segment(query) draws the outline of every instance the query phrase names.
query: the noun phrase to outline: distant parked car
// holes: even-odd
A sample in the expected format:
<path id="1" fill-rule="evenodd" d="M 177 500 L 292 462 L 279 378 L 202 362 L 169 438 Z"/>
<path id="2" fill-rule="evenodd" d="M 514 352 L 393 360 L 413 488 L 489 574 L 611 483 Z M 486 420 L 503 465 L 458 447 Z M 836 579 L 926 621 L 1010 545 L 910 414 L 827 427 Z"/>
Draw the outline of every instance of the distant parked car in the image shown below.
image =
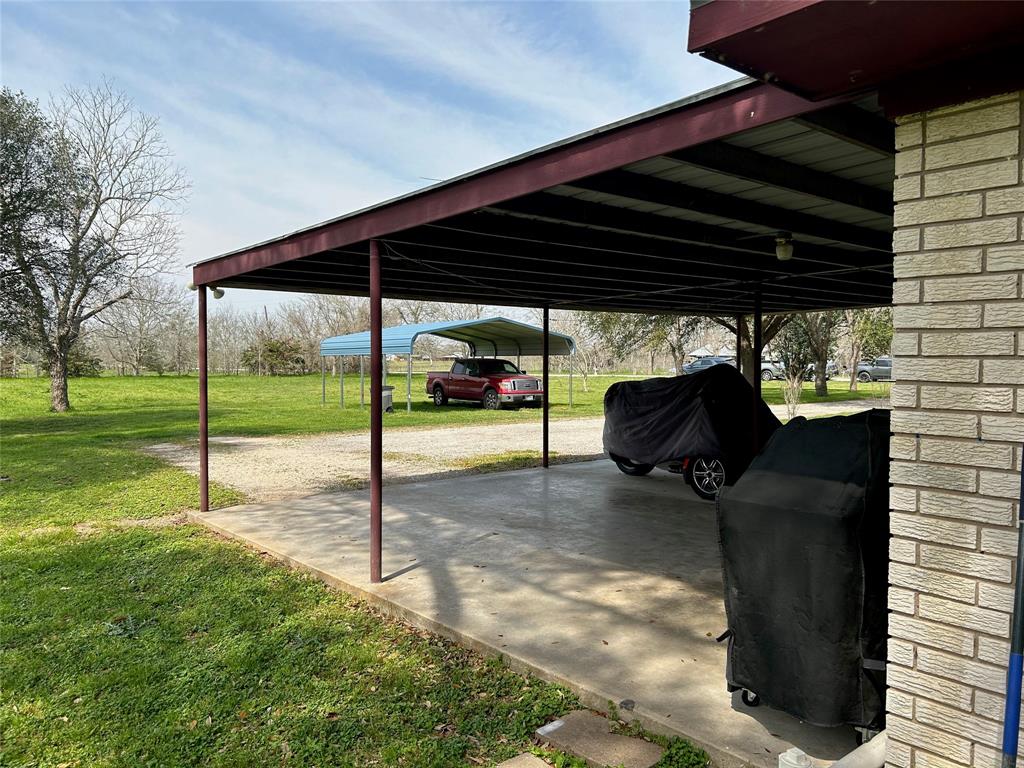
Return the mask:
<path id="1" fill-rule="evenodd" d="M 890 356 L 876 357 L 874 360 L 869 362 L 865 361 L 860 362 L 857 367 L 857 379 L 862 382 L 882 380 L 891 380 L 892 376 L 892 360 Z"/>
<path id="2" fill-rule="evenodd" d="M 784 378 L 784 370 L 781 362 L 776 360 L 763 360 L 761 362 L 761 372 L 760 376 L 762 381 L 770 381 Z"/>
<path id="3" fill-rule="evenodd" d="M 827 382 L 829 380 L 838 373 L 838 366 L 834 361 L 828 360 L 826 366 L 826 373 L 825 378 Z M 807 366 L 804 379 L 810 381 L 815 379 L 816 366 L 813 362 Z"/>
<path id="4" fill-rule="evenodd" d="M 726 364 L 736 368 L 735 359 L 724 356 L 707 356 L 699 359 L 683 366 L 682 375 L 690 375 L 707 370 L 715 365 Z"/>
<path id="5" fill-rule="evenodd" d="M 490 358 L 456 358 L 449 372 L 433 371 L 427 374 L 426 391 L 437 406 L 443 406 L 451 399 L 479 401 L 486 409 L 497 410 L 507 405 L 522 405 L 540 407 L 545 396 L 540 379 L 528 375 L 509 360 Z"/>

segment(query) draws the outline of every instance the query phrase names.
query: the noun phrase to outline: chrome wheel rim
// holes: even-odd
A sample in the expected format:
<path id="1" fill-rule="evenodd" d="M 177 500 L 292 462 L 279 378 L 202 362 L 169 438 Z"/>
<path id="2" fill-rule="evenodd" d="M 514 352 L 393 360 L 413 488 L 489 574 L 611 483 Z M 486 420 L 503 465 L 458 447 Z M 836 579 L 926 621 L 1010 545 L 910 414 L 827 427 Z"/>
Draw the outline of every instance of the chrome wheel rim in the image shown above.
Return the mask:
<path id="1" fill-rule="evenodd" d="M 693 471 L 693 479 L 696 486 L 702 491 L 712 495 L 718 492 L 724 483 L 725 473 L 721 461 L 717 459 L 709 459 L 699 458 L 695 460 Z"/>
<path id="2" fill-rule="evenodd" d="M 443 393 L 441 389 L 436 389 L 434 393 L 434 401 L 436 405 L 441 405 L 443 400 Z"/>
<path id="3" fill-rule="evenodd" d="M 493 410 L 498 401 L 497 395 L 492 391 L 487 394 L 486 398 L 488 406 Z"/>

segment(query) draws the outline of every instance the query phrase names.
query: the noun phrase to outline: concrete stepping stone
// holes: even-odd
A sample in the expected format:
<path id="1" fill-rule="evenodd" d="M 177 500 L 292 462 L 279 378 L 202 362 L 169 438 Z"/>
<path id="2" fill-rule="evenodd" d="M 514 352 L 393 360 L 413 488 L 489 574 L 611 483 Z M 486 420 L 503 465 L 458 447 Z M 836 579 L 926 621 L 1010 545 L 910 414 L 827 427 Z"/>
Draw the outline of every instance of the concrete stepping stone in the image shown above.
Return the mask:
<path id="1" fill-rule="evenodd" d="M 498 764 L 495 768 L 551 768 L 548 764 L 539 758 L 529 753 L 524 753 Z"/>
<path id="2" fill-rule="evenodd" d="M 570 713 L 538 729 L 535 734 L 538 739 L 554 748 L 581 757 L 595 768 L 651 768 L 663 755 L 663 747 L 644 740 L 611 732 L 611 724 L 609 720 L 589 710 L 578 710 Z"/>

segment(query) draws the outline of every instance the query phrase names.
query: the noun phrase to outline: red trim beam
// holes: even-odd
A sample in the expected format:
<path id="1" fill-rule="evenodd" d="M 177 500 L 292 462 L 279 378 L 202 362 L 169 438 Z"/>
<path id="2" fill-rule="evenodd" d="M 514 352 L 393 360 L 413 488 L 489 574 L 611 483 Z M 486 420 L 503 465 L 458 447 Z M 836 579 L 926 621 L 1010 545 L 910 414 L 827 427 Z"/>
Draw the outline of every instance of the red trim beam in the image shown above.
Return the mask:
<path id="1" fill-rule="evenodd" d="M 682 106 L 677 110 L 603 132 L 477 174 L 298 233 L 193 266 L 193 280 L 196 285 L 212 284 L 274 265 L 391 234 L 420 225 L 435 222 L 626 165 L 827 107 L 842 100 L 813 103 L 769 85 L 753 84 L 702 102 Z"/>

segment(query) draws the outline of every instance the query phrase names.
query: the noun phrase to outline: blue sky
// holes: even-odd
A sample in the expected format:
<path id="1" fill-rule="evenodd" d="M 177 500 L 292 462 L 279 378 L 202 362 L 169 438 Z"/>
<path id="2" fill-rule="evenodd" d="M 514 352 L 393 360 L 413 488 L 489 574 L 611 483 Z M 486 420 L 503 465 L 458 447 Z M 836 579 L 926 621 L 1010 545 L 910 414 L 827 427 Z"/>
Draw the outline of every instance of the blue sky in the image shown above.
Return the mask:
<path id="1" fill-rule="evenodd" d="M 160 117 L 167 141 L 192 180 L 192 196 L 182 219 L 181 276 L 186 280 L 184 265 L 388 198 L 730 80 L 736 73 L 685 52 L 689 2 L 458 3 L 378 2 L 178 3 L 4 2 L 0 14 L 0 60 L 3 83 L 44 101 L 67 85 L 93 84 L 105 77 L 130 94 L 141 108 Z M 234 291 L 230 299 L 243 307 L 286 300 L 290 296 Z"/>

